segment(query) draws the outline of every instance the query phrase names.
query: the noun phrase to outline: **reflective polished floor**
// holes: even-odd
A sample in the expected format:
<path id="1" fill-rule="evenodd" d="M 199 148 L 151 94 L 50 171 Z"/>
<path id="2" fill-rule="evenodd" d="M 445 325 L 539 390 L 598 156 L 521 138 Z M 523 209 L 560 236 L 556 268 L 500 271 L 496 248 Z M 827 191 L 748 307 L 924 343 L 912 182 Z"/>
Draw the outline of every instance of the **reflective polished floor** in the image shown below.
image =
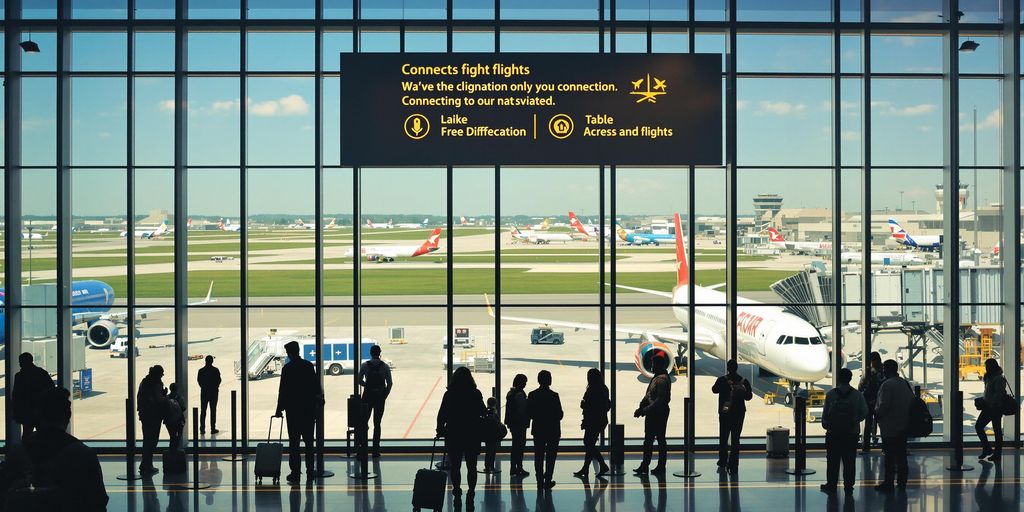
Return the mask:
<path id="1" fill-rule="evenodd" d="M 824 480 L 825 463 L 822 452 L 811 452 L 806 465 L 816 473 L 799 479 L 786 473 L 793 461 L 768 460 L 754 452 L 742 458 L 739 475 L 731 478 L 717 473 L 713 456 L 699 456 L 695 465 L 701 476 L 691 480 L 673 477 L 642 479 L 631 475 L 583 481 L 570 476 L 581 465 L 579 456 L 563 456 L 558 461 L 554 490 L 538 494 L 534 478 L 509 480 L 505 472 L 494 475 L 480 475 L 474 510 L 490 512 L 543 511 L 772 511 L 805 510 L 813 511 L 892 510 L 929 511 L 1021 510 L 1021 458 L 1019 450 L 1008 450 L 999 464 L 977 462 L 975 451 L 966 453 L 966 462 L 974 468 L 964 473 L 949 472 L 950 456 L 945 450 L 917 450 L 910 458 L 910 481 L 906 491 L 885 495 L 872 490 L 881 471 L 879 452 L 858 456 L 858 484 L 853 495 L 828 497 L 817 489 Z M 307 512 L 336 511 L 411 511 L 412 480 L 417 469 L 427 466 L 427 457 L 386 456 L 369 467 L 381 476 L 366 482 L 353 479 L 347 475 L 359 468 L 349 459 L 329 456 L 324 465 L 337 476 L 303 482 L 298 486 L 254 484 L 252 461 L 226 462 L 219 457 L 202 458 L 199 479 L 210 487 L 194 491 L 188 478 L 168 477 L 160 473 L 155 478 L 128 483 L 115 479 L 126 470 L 124 461 L 110 456 L 101 459 L 112 511 L 272 511 Z M 681 458 L 670 461 L 670 471 L 682 470 Z M 626 465 L 627 471 L 636 466 L 636 456 L 629 456 Z M 445 510 L 457 510 L 449 492 Z M 501 463 L 507 471 L 507 457 Z"/>

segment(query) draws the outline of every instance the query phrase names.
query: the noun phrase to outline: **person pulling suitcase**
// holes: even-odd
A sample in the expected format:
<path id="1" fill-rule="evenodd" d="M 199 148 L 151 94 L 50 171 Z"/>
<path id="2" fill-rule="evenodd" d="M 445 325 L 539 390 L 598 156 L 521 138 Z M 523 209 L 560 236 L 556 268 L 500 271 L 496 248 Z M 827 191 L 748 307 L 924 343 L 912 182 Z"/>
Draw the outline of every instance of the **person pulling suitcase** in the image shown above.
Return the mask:
<path id="1" fill-rule="evenodd" d="M 427 468 L 418 470 L 415 476 L 412 500 L 413 511 L 418 512 L 422 509 L 441 511 L 444 505 L 445 489 L 448 477 L 445 472 L 435 469 L 433 461 L 435 455 L 438 436 L 433 441 L 430 462 Z"/>
<path id="2" fill-rule="evenodd" d="M 281 470 L 283 447 L 282 441 L 283 437 L 284 418 L 279 415 L 275 415 L 270 418 L 267 441 L 268 442 L 258 443 L 256 449 L 256 458 L 254 466 L 254 472 L 257 484 L 261 484 L 264 477 L 269 477 L 275 485 L 279 483 Z M 279 426 L 279 437 L 277 442 L 271 442 L 271 436 L 273 423 L 275 418 L 281 419 Z"/>

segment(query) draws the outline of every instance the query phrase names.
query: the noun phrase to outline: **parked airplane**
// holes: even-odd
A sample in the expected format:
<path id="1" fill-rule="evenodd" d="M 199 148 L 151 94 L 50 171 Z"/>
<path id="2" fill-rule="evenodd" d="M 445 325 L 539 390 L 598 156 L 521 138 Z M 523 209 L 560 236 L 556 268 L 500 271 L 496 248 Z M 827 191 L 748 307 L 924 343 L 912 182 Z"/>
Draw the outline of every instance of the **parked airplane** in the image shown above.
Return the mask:
<path id="1" fill-rule="evenodd" d="M 390 229 L 394 227 L 390 219 L 386 224 L 381 225 L 379 224 L 374 224 L 370 218 L 367 218 L 366 225 L 365 227 L 368 229 Z"/>
<path id="2" fill-rule="evenodd" d="M 127 311 L 111 312 L 115 298 L 113 288 L 105 282 L 96 280 L 72 281 L 71 292 L 71 304 L 72 326 L 74 330 L 80 332 L 84 330 L 87 342 L 93 347 L 102 348 L 109 346 L 117 337 L 120 328 L 126 327 L 132 320 L 127 317 Z M 136 329 L 136 337 L 139 337 L 138 327 L 148 314 L 173 309 L 168 307 L 135 309 L 136 318 L 133 323 Z M 206 298 L 188 305 L 195 306 L 216 302 L 212 297 L 213 282 L 211 281 Z M 0 344 L 6 345 L 6 336 L 4 328 L 5 316 L 0 310 Z M 5 290 L 0 287 L 0 306 L 6 299 Z"/>
<path id="3" fill-rule="evenodd" d="M 329 223 L 325 225 L 323 229 L 327 230 L 328 229 L 332 229 L 339 228 L 341 227 L 336 224 L 336 219 L 332 218 Z"/>
<path id="4" fill-rule="evenodd" d="M 41 240 L 45 238 L 45 233 L 33 232 L 22 232 L 22 240 Z"/>
<path id="5" fill-rule="evenodd" d="M 928 235 L 912 236 L 905 230 L 900 225 L 894 218 L 888 218 L 888 224 L 892 238 L 902 245 L 913 248 L 928 251 L 938 251 L 942 249 L 943 239 L 943 235 Z"/>
<path id="6" fill-rule="evenodd" d="M 301 218 L 297 218 L 295 223 L 289 225 L 288 228 L 293 229 L 308 229 L 310 230 L 315 229 L 315 225 L 311 224 L 305 224 Z"/>
<path id="7" fill-rule="evenodd" d="M 827 253 L 832 251 L 833 243 L 827 241 L 817 242 L 795 241 L 786 241 L 783 237 L 775 228 L 768 228 L 770 244 L 781 249 L 792 251 L 801 254 L 814 254 Z"/>
<path id="8" fill-rule="evenodd" d="M 414 257 L 433 252 L 438 250 L 441 228 L 439 227 L 434 229 L 431 235 L 421 245 L 415 246 L 386 245 L 370 246 L 360 246 L 360 256 L 365 257 L 367 261 L 374 261 L 383 263 L 392 262 L 398 257 Z M 350 247 L 344 256 L 349 257 L 353 257 L 353 251 Z"/>
<path id="9" fill-rule="evenodd" d="M 168 232 L 166 221 L 163 221 L 156 229 L 148 230 L 134 230 L 134 236 L 143 239 L 155 239 Z M 125 230 L 120 233 L 120 237 L 127 237 L 129 231 Z"/>
<path id="10" fill-rule="evenodd" d="M 923 264 L 926 261 L 911 252 L 871 252 L 871 263 L 885 265 L 899 265 L 897 266 Z M 863 254 L 860 252 L 842 252 L 839 259 L 844 263 L 863 263 Z"/>
<path id="11" fill-rule="evenodd" d="M 520 230 L 515 225 L 511 225 L 511 233 L 514 240 L 526 241 L 535 244 L 547 244 L 553 241 L 569 242 L 573 240 L 572 236 L 567 233 L 557 233 L 541 232 L 530 230 Z"/>
<path id="12" fill-rule="evenodd" d="M 460 216 L 460 226 L 470 226 L 471 224 L 466 218 L 465 216 Z"/>
<path id="13" fill-rule="evenodd" d="M 399 228 L 408 229 L 417 229 L 427 227 L 429 220 L 428 218 L 424 218 L 422 222 L 418 223 L 405 223 L 393 224 L 390 219 L 387 225 Z"/>
<path id="14" fill-rule="evenodd" d="M 766 305 L 740 297 L 736 312 L 737 350 L 738 358 L 788 380 L 794 389 L 801 383 L 814 383 L 826 377 L 830 364 L 829 350 L 817 329 L 805 320 L 789 312 L 783 307 Z M 652 377 L 654 357 L 667 357 L 681 360 L 675 356 L 686 350 L 686 343 L 692 341 L 693 347 L 722 360 L 728 359 L 726 309 L 727 295 L 715 289 L 722 285 L 707 287 L 691 284 L 684 245 L 680 237 L 676 242 L 677 283 L 671 292 L 619 285 L 620 288 L 668 298 L 673 306 L 673 313 L 686 332 L 671 330 L 656 330 L 616 325 L 616 332 L 640 337 L 634 361 L 638 370 L 646 377 Z M 543 324 L 576 329 L 596 330 L 606 328 L 596 324 L 501 315 L 501 319 L 532 324 Z M 694 296 L 697 304 L 724 304 L 719 306 L 695 306 L 696 325 L 687 326 L 689 317 L 686 305 L 690 286 L 694 286 Z M 675 217 L 675 230 L 682 231 L 678 213 Z M 494 316 L 493 309 L 489 308 L 489 313 Z"/>
<path id="15" fill-rule="evenodd" d="M 587 237 L 598 236 L 598 231 L 597 227 L 591 224 L 583 224 L 579 218 L 571 211 L 569 211 L 570 226 L 578 232 Z"/>
<path id="16" fill-rule="evenodd" d="M 620 226 L 616 224 L 616 232 L 620 239 L 624 241 L 629 245 L 647 245 L 649 244 L 657 246 L 663 243 L 670 244 L 675 243 L 676 239 L 675 234 L 650 233 L 629 233 Z"/>
<path id="17" fill-rule="evenodd" d="M 529 225 L 525 225 L 523 229 L 527 231 L 545 231 L 549 229 L 551 225 L 550 219 L 544 218 L 540 224 Z"/>
<path id="18" fill-rule="evenodd" d="M 232 232 L 239 232 L 242 226 L 235 224 L 231 223 L 230 218 L 225 222 L 223 218 L 218 221 L 218 227 L 221 231 Z"/>

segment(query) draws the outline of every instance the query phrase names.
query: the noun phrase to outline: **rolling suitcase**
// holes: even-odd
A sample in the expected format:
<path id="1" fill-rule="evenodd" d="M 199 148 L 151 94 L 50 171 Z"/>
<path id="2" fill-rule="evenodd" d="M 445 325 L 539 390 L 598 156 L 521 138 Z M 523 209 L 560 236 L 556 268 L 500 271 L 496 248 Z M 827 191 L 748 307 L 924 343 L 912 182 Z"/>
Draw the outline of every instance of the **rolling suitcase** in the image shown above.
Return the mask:
<path id="1" fill-rule="evenodd" d="M 430 461 L 428 468 L 418 470 L 415 476 L 412 500 L 413 511 L 419 511 L 423 509 L 438 511 L 442 510 L 444 503 L 444 497 L 448 473 L 434 469 L 433 459 L 437 440 L 435 436 L 433 443 Z"/>
<path id="2" fill-rule="evenodd" d="M 281 441 L 283 433 L 283 428 L 284 420 L 283 416 L 279 417 L 281 420 L 279 427 L 279 437 L 278 442 L 269 442 L 274 417 L 272 415 L 268 429 L 268 442 L 258 443 L 256 449 L 256 457 L 254 467 L 254 471 L 257 484 L 262 484 L 262 477 L 270 477 L 273 484 L 278 484 L 280 479 L 282 459 L 283 445 Z"/>
<path id="3" fill-rule="evenodd" d="M 789 440 L 790 434 L 789 429 L 781 426 L 768 428 L 766 434 L 766 446 L 767 458 L 788 458 L 789 454 Z"/>

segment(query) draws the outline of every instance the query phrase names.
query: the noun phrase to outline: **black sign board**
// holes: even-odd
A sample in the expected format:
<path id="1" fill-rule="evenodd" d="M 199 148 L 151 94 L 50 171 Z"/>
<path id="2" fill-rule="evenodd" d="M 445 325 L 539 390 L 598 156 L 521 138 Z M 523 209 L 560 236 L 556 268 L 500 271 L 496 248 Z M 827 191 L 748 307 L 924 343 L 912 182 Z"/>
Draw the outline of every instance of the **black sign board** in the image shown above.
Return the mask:
<path id="1" fill-rule="evenodd" d="M 341 54 L 341 164 L 351 166 L 508 165 L 720 165 L 722 156 L 721 56 L 717 54 Z"/>

